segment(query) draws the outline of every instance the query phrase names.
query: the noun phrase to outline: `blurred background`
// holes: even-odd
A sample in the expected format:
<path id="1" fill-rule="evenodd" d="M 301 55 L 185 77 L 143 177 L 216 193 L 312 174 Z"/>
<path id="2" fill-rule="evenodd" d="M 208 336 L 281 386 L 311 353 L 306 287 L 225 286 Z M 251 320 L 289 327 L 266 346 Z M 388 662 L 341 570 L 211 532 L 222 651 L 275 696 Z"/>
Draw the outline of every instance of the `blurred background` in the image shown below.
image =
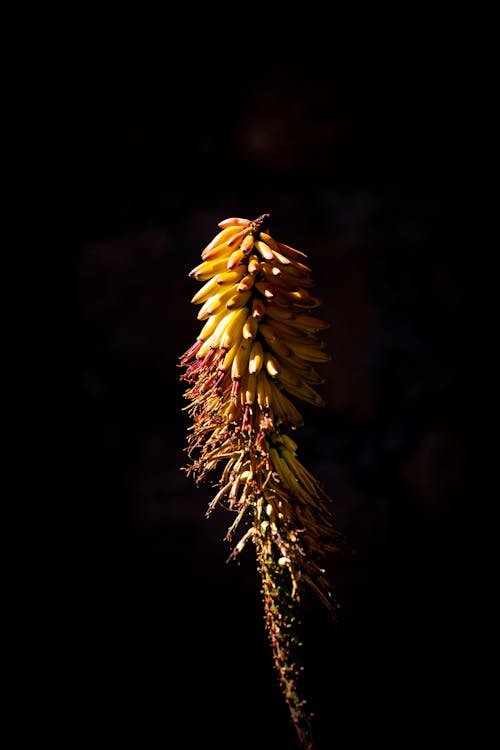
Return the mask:
<path id="1" fill-rule="evenodd" d="M 213 494 L 210 484 L 198 489 L 183 471 L 188 421 L 177 359 L 195 341 L 200 325 L 190 301 L 199 284 L 187 276 L 224 217 L 269 214 L 271 235 L 307 253 L 322 305 L 318 313 L 332 324 L 324 336 L 333 359 L 321 368 L 325 409 L 299 404 L 306 425 L 296 433 L 300 458 L 325 484 L 333 499 L 336 524 L 357 550 L 356 557 L 331 561 L 340 607 L 338 623 L 306 592 L 303 603 L 305 694 L 316 715 L 317 750 L 333 747 L 340 736 L 355 743 L 369 727 L 373 738 L 404 747 L 404 733 L 445 732 L 448 714 L 442 696 L 460 692 L 460 677 L 450 639 L 462 617 L 465 543 L 459 530 L 468 472 L 469 393 L 463 360 L 467 321 L 466 271 L 458 218 L 461 172 L 457 88 L 448 59 L 427 44 L 406 49 L 404 36 L 396 56 L 380 59 L 375 43 L 360 65 L 356 48 L 340 56 L 321 46 L 304 55 L 283 45 L 243 55 L 235 42 L 207 53 L 187 72 L 172 50 L 157 46 L 145 56 L 115 43 L 107 56 L 90 47 L 83 62 L 57 81 L 39 114 L 58 149 L 54 165 L 50 151 L 42 181 L 51 227 L 42 254 L 33 253 L 30 277 L 39 304 L 31 332 L 36 378 L 31 390 L 40 481 L 49 484 L 48 499 L 40 512 L 49 530 L 41 545 L 51 563 L 43 573 L 37 619 L 57 658 L 46 656 L 57 686 L 53 701 L 66 717 L 69 747 L 82 736 L 125 737 L 136 747 L 198 747 L 201 743 L 224 748 L 296 748 L 296 740 L 275 676 L 266 638 L 254 557 L 249 547 L 238 563 L 225 563 L 229 550 L 223 538 L 231 520 L 222 509 L 207 520 L 204 514 Z"/>

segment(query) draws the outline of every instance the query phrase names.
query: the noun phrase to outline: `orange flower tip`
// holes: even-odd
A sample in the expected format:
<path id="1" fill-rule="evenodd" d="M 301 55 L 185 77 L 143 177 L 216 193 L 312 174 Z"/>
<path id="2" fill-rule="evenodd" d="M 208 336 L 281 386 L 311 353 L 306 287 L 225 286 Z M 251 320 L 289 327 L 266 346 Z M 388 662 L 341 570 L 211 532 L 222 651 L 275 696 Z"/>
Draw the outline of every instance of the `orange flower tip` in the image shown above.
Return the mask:
<path id="1" fill-rule="evenodd" d="M 296 254 L 299 256 L 306 258 L 309 256 L 305 253 L 284 243 L 282 243 L 278 241 L 277 243 L 280 249 L 286 252 L 288 251 L 291 255 Z"/>
<path id="2" fill-rule="evenodd" d="M 237 226 L 248 227 L 252 223 L 248 219 L 236 217 L 231 217 L 226 219 L 225 219 L 218 223 L 218 227 L 222 229 L 233 226 Z"/>

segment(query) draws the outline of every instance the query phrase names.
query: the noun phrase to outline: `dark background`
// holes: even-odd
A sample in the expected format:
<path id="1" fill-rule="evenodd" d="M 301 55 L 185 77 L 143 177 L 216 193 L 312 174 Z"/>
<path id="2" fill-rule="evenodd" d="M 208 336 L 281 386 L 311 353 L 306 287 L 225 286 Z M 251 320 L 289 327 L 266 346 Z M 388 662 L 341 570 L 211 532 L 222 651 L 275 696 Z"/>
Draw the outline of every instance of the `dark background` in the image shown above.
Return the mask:
<path id="1" fill-rule="evenodd" d="M 47 498 L 38 513 L 45 535 L 37 534 L 33 617 L 38 635 L 33 655 L 37 680 L 49 673 L 54 680 L 48 696 L 55 708 L 42 719 L 71 746 L 83 737 L 124 738 L 137 747 L 296 748 L 295 736 L 272 668 L 252 550 L 230 565 L 224 535 L 231 520 L 222 510 L 205 520 L 211 487 L 197 488 L 183 472 L 187 427 L 178 358 L 194 341 L 200 326 L 190 300 L 199 285 L 187 276 L 224 217 L 271 214 L 271 235 L 306 252 L 324 304 L 318 313 L 332 324 L 324 336 L 333 360 L 322 367 L 325 409 L 299 404 L 306 425 L 297 432 L 300 459 L 324 482 L 334 500 L 336 523 L 358 551 L 354 558 L 334 561 L 331 571 L 341 607 L 337 625 L 307 592 L 303 602 L 305 688 L 316 717 L 317 750 L 333 747 L 340 736 L 351 744 L 366 736 L 401 748 L 408 737 L 447 733 L 450 713 L 462 690 L 453 642 L 461 625 L 467 559 L 461 523 L 469 465 L 468 426 L 471 408 L 463 351 L 468 325 L 465 259 L 459 222 L 462 199 L 463 144 L 460 133 L 463 81 L 459 79 L 452 48 L 426 35 L 411 43 L 404 35 L 384 58 L 375 42 L 360 56 L 361 43 L 334 55 L 324 41 L 301 55 L 289 45 L 245 43 L 238 37 L 210 48 L 189 66 L 166 45 L 139 53 L 132 45 L 78 47 L 84 61 L 65 68 L 59 59 L 36 101 L 45 159 L 37 180 L 44 221 L 39 224 L 44 252 L 30 255 L 29 287 L 37 308 L 29 331 L 34 372 L 28 396 L 34 425 L 35 475 Z M 50 725 L 55 713 L 64 715 L 64 728 Z"/>

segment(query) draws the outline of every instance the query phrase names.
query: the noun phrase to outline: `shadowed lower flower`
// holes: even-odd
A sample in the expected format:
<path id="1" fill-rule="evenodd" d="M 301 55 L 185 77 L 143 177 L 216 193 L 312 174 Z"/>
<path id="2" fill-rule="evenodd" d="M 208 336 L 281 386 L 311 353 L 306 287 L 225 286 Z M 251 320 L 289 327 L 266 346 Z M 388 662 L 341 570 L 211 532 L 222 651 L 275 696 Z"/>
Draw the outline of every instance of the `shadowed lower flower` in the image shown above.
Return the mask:
<path id="1" fill-rule="evenodd" d="M 225 538 L 231 545 L 230 559 L 234 559 L 249 541 L 254 545 L 261 578 L 265 623 L 279 680 L 302 749 L 313 749 L 311 714 L 305 700 L 300 696 L 299 635 L 298 607 L 304 586 L 310 586 L 333 615 L 337 607 L 332 584 L 323 566 L 326 555 L 343 551 L 342 538 L 332 522 L 332 501 L 319 482 L 297 458 L 298 445 L 289 434 L 304 423 L 293 398 L 319 406 L 325 405 L 316 387 L 324 381 L 315 368 L 330 358 L 318 333 L 329 326 L 312 312 L 322 303 L 311 291 L 315 285 L 304 253 L 270 237 L 267 213 L 254 220 L 231 218 L 218 223 L 220 230 L 202 252 L 202 262 L 188 274 L 204 284 L 190 301 L 200 306 L 197 318 L 204 323 L 196 342 L 179 358 L 191 424 L 187 440 L 188 466 L 183 468 L 199 485 L 217 470 L 216 493 L 207 510 L 208 517 L 219 504 L 233 516 Z"/>

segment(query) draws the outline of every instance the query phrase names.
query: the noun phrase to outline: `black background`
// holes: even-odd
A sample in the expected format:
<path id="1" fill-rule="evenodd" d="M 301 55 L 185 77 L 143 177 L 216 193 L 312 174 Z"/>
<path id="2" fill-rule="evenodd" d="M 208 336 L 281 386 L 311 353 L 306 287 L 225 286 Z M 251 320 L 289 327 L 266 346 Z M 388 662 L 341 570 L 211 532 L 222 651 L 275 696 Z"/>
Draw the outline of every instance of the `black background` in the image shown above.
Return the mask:
<path id="1" fill-rule="evenodd" d="M 325 317 L 332 325 L 324 334 L 333 361 L 323 366 L 325 409 L 299 405 L 306 425 L 296 432 L 300 458 L 327 486 L 334 501 L 336 523 L 358 550 L 355 558 L 335 561 L 331 572 L 341 607 L 337 625 L 307 592 L 303 601 L 305 689 L 316 716 L 317 750 L 335 747 L 339 737 L 351 744 L 366 736 L 401 748 L 413 737 L 448 732 L 451 711 L 462 690 L 453 642 L 461 625 L 466 568 L 461 523 L 469 465 L 468 425 L 471 411 L 463 346 L 467 330 L 466 260 L 459 227 L 464 160 L 461 130 L 464 83 L 454 49 L 439 33 L 359 38 L 341 46 L 341 30 L 311 40 L 307 52 L 276 28 L 271 36 L 264 28 L 216 40 L 194 40 L 184 28 L 170 28 L 166 39 L 80 41 L 74 54 L 56 55 L 33 98 L 43 164 L 37 172 L 33 203 L 41 208 L 39 251 L 29 255 L 28 288 L 37 309 L 29 330 L 33 367 L 28 398 L 34 425 L 35 475 L 46 499 L 37 513 L 32 546 L 41 552 L 35 565 L 30 640 L 36 681 L 51 673 L 50 710 L 40 720 L 70 747 L 85 738 L 125 738 L 137 747 L 296 748 L 295 736 L 275 678 L 265 632 L 252 550 L 228 565 L 224 533 L 231 520 L 222 510 L 205 520 L 211 487 L 196 489 L 182 471 L 187 427 L 178 357 L 194 342 L 200 325 L 190 300 L 198 284 L 187 276 L 224 217 L 270 215 L 272 236 L 307 252 Z"/>

